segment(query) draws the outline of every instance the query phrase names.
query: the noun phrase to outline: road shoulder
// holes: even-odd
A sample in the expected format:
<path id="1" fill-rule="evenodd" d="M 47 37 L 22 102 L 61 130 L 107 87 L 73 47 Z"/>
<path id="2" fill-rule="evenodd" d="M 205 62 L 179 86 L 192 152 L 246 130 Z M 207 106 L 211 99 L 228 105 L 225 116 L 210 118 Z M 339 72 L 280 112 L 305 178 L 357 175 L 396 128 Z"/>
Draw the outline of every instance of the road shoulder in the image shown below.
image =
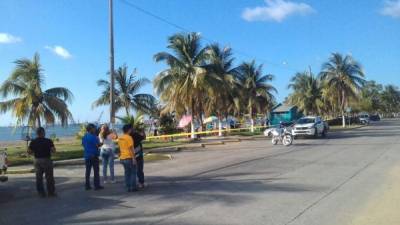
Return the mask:
<path id="1" fill-rule="evenodd" d="M 351 223 L 351 225 L 375 225 L 379 224 L 392 225 L 396 225 L 400 224 L 400 215 L 398 210 L 400 205 L 400 166 L 396 166 L 389 172 L 387 177 L 385 181 L 369 199 L 365 207 L 359 212 Z"/>

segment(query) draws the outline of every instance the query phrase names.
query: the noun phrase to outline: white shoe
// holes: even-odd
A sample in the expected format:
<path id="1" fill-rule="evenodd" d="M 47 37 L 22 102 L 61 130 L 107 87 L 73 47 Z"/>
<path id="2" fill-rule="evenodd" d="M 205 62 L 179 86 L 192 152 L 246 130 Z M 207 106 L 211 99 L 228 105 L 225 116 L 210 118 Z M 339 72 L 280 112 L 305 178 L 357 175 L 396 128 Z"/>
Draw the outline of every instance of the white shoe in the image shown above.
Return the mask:
<path id="1" fill-rule="evenodd" d="M 110 183 L 106 180 L 104 180 L 103 183 L 105 184 Z"/>
<path id="2" fill-rule="evenodd" d="M 115 184 L 117 181 L 114 179 L 113 181 L 112 179 L 110 183 Z"/>

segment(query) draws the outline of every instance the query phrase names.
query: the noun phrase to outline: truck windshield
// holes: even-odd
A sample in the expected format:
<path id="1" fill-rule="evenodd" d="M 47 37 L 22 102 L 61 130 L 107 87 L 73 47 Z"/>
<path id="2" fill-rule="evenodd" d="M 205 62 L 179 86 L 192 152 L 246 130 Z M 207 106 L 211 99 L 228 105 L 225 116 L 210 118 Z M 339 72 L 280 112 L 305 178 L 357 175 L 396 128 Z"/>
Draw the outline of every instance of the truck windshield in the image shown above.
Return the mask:
<path id="1" fill-rule="evenodd" d="M 315 123 L 315 119 L 313 118 L 302 118 L 298 120 L 297 123 L 298 124 L 302 124 Z"/>

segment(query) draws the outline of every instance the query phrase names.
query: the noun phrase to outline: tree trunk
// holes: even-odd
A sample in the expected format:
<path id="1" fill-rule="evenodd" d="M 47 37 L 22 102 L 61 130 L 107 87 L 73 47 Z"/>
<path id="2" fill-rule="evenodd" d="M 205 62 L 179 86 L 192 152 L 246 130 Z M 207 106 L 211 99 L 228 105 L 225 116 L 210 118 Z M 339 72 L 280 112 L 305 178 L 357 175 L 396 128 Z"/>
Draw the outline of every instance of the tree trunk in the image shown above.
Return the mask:
<path id="1" fill-rule="evenodd" d="M 343 129 L 346 125 L 346 122 L 345 115 L 344 111 L 342 109 L 342 123 Z"/>
<path id="2" fill-rule="evenodd" d="M 345 93 L 343 89 L 342 92 L 342 100 L 341 104 L 342 114 L 342 119 L 343 125 L 342 123 L 343 128 L 346 127 L 346 122 L 344 110 L 345 110 L 346 104 Z"/>
<path id="3" fill-rule="evenodd" d="M 196 138 L 194 124 L 194 100 L 192 100 L 191 107 L 191 118 L 192 116 L 191 121 L 191 139 L 195 139 Z"/>
<path id="4" fill-rule="evenodd" d="M 223 136 L 222 131 L 222 120 L 220 114 L 218 117 L 218 136 L 221 136 L 219 137 Z"/>
<path id="5" fill-rule="evenodd" d="M 37 118 L 37 127 L 41 127 L 41 120 L 39 115 Z"/>
<path id="6" fill-rule="evenodd" d="M 250 130 L 253 134 L 254 132 L 254 125 L 253 112 L 251 104 L 250 105 L 249 111 L 250 113 L 250 119 L 251 125 Z"/>
<path id="7" fill-rule="evenodd" d="M 229 134 L 231 127 L 231 125 L 230 120 L 228 123 L 228 114 L 225 114 L 226 125 L 226 129 Z"/>

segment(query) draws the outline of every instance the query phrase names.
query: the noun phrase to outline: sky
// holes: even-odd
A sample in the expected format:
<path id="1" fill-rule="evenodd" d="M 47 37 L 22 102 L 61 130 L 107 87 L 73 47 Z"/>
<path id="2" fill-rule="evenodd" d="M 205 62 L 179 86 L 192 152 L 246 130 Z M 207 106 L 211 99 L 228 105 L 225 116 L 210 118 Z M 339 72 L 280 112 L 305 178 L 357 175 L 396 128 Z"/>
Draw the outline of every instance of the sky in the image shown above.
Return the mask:
<path id="1" fill-rule="evenodd" d="M 350 54 L 364 66 L 367 79 L 375 80 L 380 83 L 400 85 L 400 0 L 222 0 L 114 0 L 115 44 L 115 65 L 119 66 L 126 63 L 132 72 L 137 67 L 138 76 L 153 80 L 157 73 L 166 68 L 164 64 L 154 62 L 153 57 L 157 52 L 166 51 L 168 36 L 186 30 L 198 32 L 204 37 L 203 45 L 215 42 L 231 47 L 235 53 L 236 63 L 254 59 L 259 63 L 264 65 L 264 72 L 275 75 L 273 83 L 278 90 L 277 98 L 280 102 L 291 92 L 287 88 L 290 78 L 297 72 L 306 71 L 310 66 L 314 73 L 319 73 L 322 64 L 334 52 Z M 76 122 L 97 121 L 102 113 L 101 121 L 107 120 L 108 107 L 92 109 L 91 105 L 101 92 L 95 83 L 99 79 L 106 79 L 109 66 L 108 25 L 108 0 L 0 0 L 0 83 L 6 79 L 15 67 L 14 60 L 21 58 L 32 58 L 37 51 L 40 55 L 46 81 L 44 89 L 59 86 L 68 87 L 74 94 L 74 100 L 70 107 Z M 9 113 L 0 115 L 0 126 L 15 124 L 15 119 Z M 155 94 L 150 84 L 143 88 L 142 92 Z"/>

